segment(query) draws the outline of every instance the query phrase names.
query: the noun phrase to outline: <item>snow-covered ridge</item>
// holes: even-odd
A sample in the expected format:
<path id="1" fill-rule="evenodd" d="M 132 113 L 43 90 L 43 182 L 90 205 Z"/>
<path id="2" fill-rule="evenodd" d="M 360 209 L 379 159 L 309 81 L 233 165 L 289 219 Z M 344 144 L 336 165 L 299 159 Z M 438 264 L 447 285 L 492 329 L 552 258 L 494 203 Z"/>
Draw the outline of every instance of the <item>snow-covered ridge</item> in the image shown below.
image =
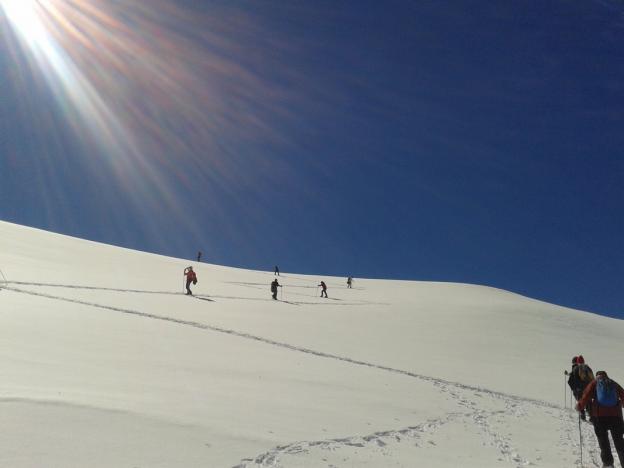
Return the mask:
<path id="1" fill-rule="evenodd" d="M 0 222 L 0 266 L 7 283 L 0 282 L 0 368 L 3 372 L 1 402 L 5 427 L 0 466 L 22 467 L 59 466 L 244 466 L 573 466 L 578 460 L 578 424 L 575 413 L 568 411 L 563 372 L 573 355 L 583 353 L 595 370 L 605 368 L 615 379 L 624 381 L 624 367 L 617 352 L 624 329 L 622 321 L 555 306 L 496 289 L 462 284 L 355 279 L 353 290 L 346 288 L 345 279 L 281 273 L 282 301 L 272 301 L 269 288 L 273 273 L 235 269 L 134 251 Z M 199 278 L 192 298 L 182 294 L 183 268 L 193 263 Z M 598 466 L 595 442 L 589 426 L 583 426 L 586 466 Z M 328 285 L 329 300 L 318 297 L 317 284 L 322 278 Z"/>

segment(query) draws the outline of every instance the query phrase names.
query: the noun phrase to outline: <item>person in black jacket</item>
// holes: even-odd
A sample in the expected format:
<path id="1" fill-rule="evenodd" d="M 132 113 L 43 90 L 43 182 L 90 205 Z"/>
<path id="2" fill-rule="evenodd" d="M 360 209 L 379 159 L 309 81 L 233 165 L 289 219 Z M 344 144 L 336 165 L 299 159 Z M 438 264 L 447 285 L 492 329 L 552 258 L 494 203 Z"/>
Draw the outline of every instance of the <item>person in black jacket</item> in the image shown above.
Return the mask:
<path id="1" fill-rule="evenodd" d="M 327 294 L 327 287 L 323 280 L 321 281 L 319 285 L 317 285 L 321 287 L 321 296 L 319 297 L 323 297 L 323 295 L 326 299 L 328 297 Z"/>
<path id="2" fill-rule="evenodd" d="M 278 283 L 277 277 L 271 284 L 272 299 L 277 300 L 277 293 L 278 289 L 277 288 L 282 286 Z"/>
<path id="3" fill-rule="evenodd" d="M 568 383 L 577 402 L 581 399 L 584 391 L 587 387 L 594 379 L 593 370 L 585 362 L 583 356 L 579 355 L 574 357 L 572 363 L 572 369 L 569 374 Z M 581 413 L 581 417 L 584 421 L 586 418 L 586 410 L 584 409 Z"/>

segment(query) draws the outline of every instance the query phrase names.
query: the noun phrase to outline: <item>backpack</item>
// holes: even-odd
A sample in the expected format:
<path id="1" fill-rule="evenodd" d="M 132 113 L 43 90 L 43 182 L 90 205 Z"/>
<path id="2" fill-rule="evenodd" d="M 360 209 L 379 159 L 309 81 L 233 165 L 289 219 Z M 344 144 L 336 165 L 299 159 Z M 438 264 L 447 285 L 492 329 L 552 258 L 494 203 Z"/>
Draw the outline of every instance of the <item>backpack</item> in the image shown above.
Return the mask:
<path id="1" fill-rule="evenodd" d="M 592 370 L 585 364 L 578 364 L 577 366 L 577 370 L 579 378 L 580 381 L 584 384 L 586 384 L 594 380 L 594 376 Z"/>
<path id="2" fill-rule="evenodd" d="M 616 386 L 613 381 L 607 378 L 602 378 L 597 381 L 596 388 L 596 399 L 599 406 L 613 407 L 618 405 L 619 401 L 618 395 L 617 391 Z"/>

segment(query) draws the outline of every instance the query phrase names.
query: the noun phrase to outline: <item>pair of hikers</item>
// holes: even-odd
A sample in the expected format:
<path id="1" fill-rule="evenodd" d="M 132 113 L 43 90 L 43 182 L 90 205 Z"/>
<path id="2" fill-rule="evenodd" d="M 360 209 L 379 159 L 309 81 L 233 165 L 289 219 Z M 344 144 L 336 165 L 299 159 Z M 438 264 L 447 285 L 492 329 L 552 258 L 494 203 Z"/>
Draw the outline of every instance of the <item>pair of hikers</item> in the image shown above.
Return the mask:
<path id="1" fill-rule="evenodd" d="M 589 412 L 589 418 L 593 425 L 600 449 L 600 455 L 604 468 L 614 467 L 614 460 L 611 449 L 608 433 L 610 432 L 620 462 L 624 468 L 624 420 L 622 414 L 622 406 L 624 402 L 624 389 L 616 382 L 609 377 L 606 371 L 598 371 L 594 377 L 590 367 L 584 361 L 583 355 L 573 358 L 573 365 L 568 382 L 577 400 L 576 408 L 581 418 L 585 420 L 585 412 Z M 591 378 L 588 382 L 582 378 Z M 579 394 L 579 388 L 583 389 Z"/>
<path id="2" fill-rule="evenodd" d="M 278 287 L 282 287 L 279 283 L 277 279 L 276 277 L 272 282 L 270 288 L 272 295 L 273 300 L 277 300 L 277 295 Z M 319 285 L 322 288 L 321 293 L 321 297 L 326 297 L 327 299 L 327 287 L 323 280 L 321 281 Z"/>

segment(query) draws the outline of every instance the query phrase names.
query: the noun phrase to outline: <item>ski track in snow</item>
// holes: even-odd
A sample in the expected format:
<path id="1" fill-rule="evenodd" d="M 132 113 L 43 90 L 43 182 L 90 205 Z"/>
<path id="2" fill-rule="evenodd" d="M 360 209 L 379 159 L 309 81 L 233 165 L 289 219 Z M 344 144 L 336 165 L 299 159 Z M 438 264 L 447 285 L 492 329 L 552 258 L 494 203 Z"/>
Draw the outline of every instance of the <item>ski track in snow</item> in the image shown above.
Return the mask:
<path id="1" fill-rule="evenodd" d="M 529 465 L 532 463 L 519 454 L 507 437 L 495 431 L 490 422 L 490 417 L 501 414 L 519 416 L 519 417 L 526 416 L 526 412 L 523 409 L 522 404 L 530 401 L 523 398 L 505 396 L 487 391 L 481 393 L 494 398 L 502 399 L 505 405 L 505 410 L 487 411 L 479 408 L 478 402 L 467 397 L 465 393 L 457 392 L 453 388 L 436 383 L 443 391 L 448 392 L 459 405 L 467 409 L 469 417 L 472 419 L 473 425 L 479 429 L 488 445 L 496 447 L 502 457 L 506 460 L 514 463 L 520 467 Z"/>
<path id="2" fill-rule="evenodd" d="M 4 289 L 12 289 L 10 285 L 48 287 L 68 289 L 74 289 L 95 290 L 117 292 L 147 294 L 176 295 L 185 294 L 184 292 L 130 289 L 80 285 L 16 281 L 7 281 Z M 277 301 L 293 305 L 311 305 L 320 306 L 324 305 L 341 306 L 368 306 L 389 305 L 386 303 L 367 301 L 354 301 L 346 302 L 342 299 L 334 298 L 329 298 L 329 301 L 334 301 L 334 303 L 328 303 L 324 301 L 317 301 L 313 302 L 305 301 L 295 301 L 281 300 Z M 271 302 L 274 300 L 269 297 L 254 297 L 236 296 L 195 294 L 194 297 L 206 300 L 221 299 L 259 301 Z M 259 283 L 251 283 L 229 282 L 227 283 L 234 284 L 265 290 L 265 287 L 251 286 Z M 308 298 L 312 297 L 316 298 L 320 296 L 305 294 L 293 293 L 289 291 L 289 295 L 303 296 Z M 289 288 L 306 287 L 306 286 L 289 286 Z"/>
<path id="3" fill-rule="evenodd" d="M 461 416 L 461 413 L 451 413 L 445 418 L 433 419 L 419 425 L 398 430 L 383 431 L 364 436 L 358 436 L 317 441 L 300 442 L 279 446 L 252 459 L 243 459 L 235 468 L 270 467 L 280 467 L 279 459 L 285 456 L 307 454 L 313 449 L 318 449 L 330 451 L 336 451 L 346 447 L 361 447 L 372 446 L 382 450 L 392 443 L 400 442 L 404 439 L 408 439 L 413 442 L 419 440 L 423 434 L 431 433 L 441 426 Z"/>
<path id="4" fill-rule="evenodd" d="M 96 290 L 117 292 L 140 293 L 154 294 L 175 295 L 179 295 L 179 292 L 171 291 L 140 290 L 134 289 L 127 289 L 113 288 L 94 286 L 64 284 L 50 283 L 30 282 L 14 281 L 7 281 L 6 284 L 9 285 L 11 284 L 23 286 L 33 286 L 50 287 L 71 289 L 75 289 Z M 12 289 L 8 285 L 5 289 Z"/>
<path id="5" fill-rule="evenodd" d="M 101 304 L 28 290 L 11 287 L 4 288 L 9 291 L 89 306 L 147 318 L 175 323 L 232 335 L 261 342 L 295 351 L 363 366 L 395 373 L 431 382 L 437 382 L 455 386 L 468 390 L 479 391 L 486 390 L 481 388 L 435 378 L 408 371 L 372 363 L 302 347 L 234 330 L 203 323 L 166 316 L 162 316 L 146 312 Z M 539 400 L 523 399 L 548 407 L 556 407 L 555 405 Z M 489 391 L 494 395 L 509 396 L 505 393 Z"/>
<path id="6" fill-rule="evenodd" d="M 559 417 L 562 426 L 560 443 L 570 454 L 580 451 L 578 424 L 572 412 L 545 401 L 521 397 L 487 389 L 423 375 L 408 371 L 363 361 L 294 345 L 235 330 L 202 323 L 75 299 L 14 287 L 8 284 L 103 290 L 123 292 L 182 295 L 182 293 L 163 291 L 124 290 L 111 288 L 40 283 L 7 282 L 3 289 L 8 291 L 88 306 L 156 320 L 164 321 L 230 335 L 294 351 L 402 375 L 428 382 L 450 397 L 463 411 L 449 413 L 440 418 L 402 429 L 381 431 L 372 434 L 316 441 L 301 441 L 279 446 L 255 457 L 242 459 L 234 468 L 282 467 L 280 460 L 285 457 L 300 455 L 304 456 L 312 450 L 324 450 L 332 452 L 351 447 L 385 450 L 389 445 L 406 441 L 417 446 L 424 434 L 431 434 L 444 425 L 457 420 L 468 420 L 479 429 L 485 444 L 496 449 L 501 459 L 519 468 L 539 464 L 519 453 L 509 438 L 497 432 L 491 422 L 493 416 L 504 414 L 519 418 L 526 417 L 527 407 L 549 410 Z M 583 466 L 601 466 L 599 453 L 591 425 L 583 423 L 581 427 L 583 432 Z M 505 410 L 491 411 L 480 408 L 477 398 L 485 397 L 504 401 Z M 581 466 L 577 456 L 575 466 Z"/>
<path id="7" fill-rule="evenodd" d="M 520 420 L 530 425 L 530 410 L 547 411 L 550 416 L 559 420 L 561 426 L 559 446 L 563 456 L 567 455 L 576 467 L 602 467 L 598 450 L 591 424 L 582 423 L 583 439 L 583 462 L 582 466 L 579 457 L 579 433 L 576 412 L 542 402 L 483 389 L 476 390 L 468 386 L 436 379 L 428 379 L 464 411 L 450 412 L 438 418 L 428 420 L 421 424 L 400 429 L 376 432 L 369 435 L 363 435 L 314 441 L 300 441 L 285 445 L 277 446 L 266 452 L 251 458 L 244 458 L 234 468 L 283 468 L 288 466 L 288 459 L 299 457 L 293 465 L 302 466 L 302 459 L 315 450 L 327 451 L 328 455 L 323 461 L 340 451 L 358 448 L 376 452 L 382 455 L 390 455 L 392 445 L 401 444 L 409 444 L 414 447 L 421 447 L 427 444 L 437 445 L 432 438 L 439 429 L 448 424 L 462 423 L 477 427 L 484 446 L 495 451 L 501 466 L 512 466 L 519 468 L 530 466 L 548 466 L 541 462 L 541 457 L 536 453 L 524 454 L 513 445 L 513 440 L 496 429 L 493 419 L 503 417 L 511 426 Z M 496 410 L 486 410 L 480 407 L 479 401 L 488 398 L 501 401 L 505 408 Z M 341 465 L 339 461 L 326 465 L 335 468 Z M 344 466 L 353 466 L 347 462 Z"/>

